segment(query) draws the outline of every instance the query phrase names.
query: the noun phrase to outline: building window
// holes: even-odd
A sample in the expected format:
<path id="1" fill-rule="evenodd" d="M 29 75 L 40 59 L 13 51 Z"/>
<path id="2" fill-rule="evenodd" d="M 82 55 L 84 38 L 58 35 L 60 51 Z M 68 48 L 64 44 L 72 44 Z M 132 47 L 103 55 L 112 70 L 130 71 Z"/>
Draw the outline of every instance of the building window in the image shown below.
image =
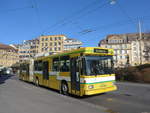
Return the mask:
<path id="1" fill-rule="evenodd" d="M 122 59 L 122 56 L 120 56 L 120 59 Z"/>
<path id="2" fill-rule="evenodd" d="M 44 48 L 42 48 L 41 50 L 43 53 L 44 49 Z"/>
<path id="3" fill-rule="evenodd" d="M 59 47 L 58 50 L 59 51 L 62 49 Z"/>
<path id="4" fill-rule="evenodd" d="M 50 51 L 52 51 L 52 48 L 50 48 Z"/>
<path id="5" fill-rule="evenodd" d="M 42 46 L 44 46 L 44 43 L 42 43 Z"/>
<path id="6" fill-rule="evenodd" d="M 45 46 L 48 46 L 47 42 L 46 44 L 45 42 Z"/>
<path id="7" fill-rule="evenodd" d="M 57 48 L 55 46 L 54 50 L 57 51 Z"/>
<path id="8" fill-rule="evenodd" d="M 59 37 L 59 40 L 61 40 L 61 37 Z"/>
<path id="9" fill-rule="evenodd" d="M 50 42 L 50 46 L 52 46 L 52 42 Z"/>
<path id="10" fill-rule="evenodd" d="M 48 38 L 45 38 L 45 41 L 48 41 Z"/>
<path id="11" fill-rule="evenodd" d="M 55 42 L 57 39 L 57 37 L 55 37 Z"/>
<path id="12" fill-rule="evenodd" d="M 49 50 L 47 49 L 49 48 L 45 48 L 45 51 Z"/>
<path id="13" fill-rule="evenodd" d="M 61 42 L 58 42 L 58 45 L 61 45 Z"/>
<path id="14" fill-rule="evenodd" d="M 133 47 L 133 50 L 136 51 L 136 47 Z"/>
<path id="15" fill-rule="evenodd" d="M 37 71 L 42 71 L 42 61 L 35 61 L 34 64 L 34 70 Z"/>
<path id="16" fill-rule="evenodd" d="M 50 41 L 53 41 L 52 37 L 51 36 Z"/>
<path id="17" fill-rule="evenodd" d="M 55 41 L 54 46 L 57 46 L 57 43 Z"/>
<path id="18" fill-rule="evenodd" d="M 138 53 L 134 52 L 134 56 L 137 56 L 137 54 Z"/>
<path id="19" fill-rule="evenodd" d="M 122 52 L 124 51 L 120 50 L 120 54 L 122 54 Z"/>
<path id="20" fill-rule="evenodd" d="M 42 41 L 44 41 L 44 38 L 42 38 Z"/>

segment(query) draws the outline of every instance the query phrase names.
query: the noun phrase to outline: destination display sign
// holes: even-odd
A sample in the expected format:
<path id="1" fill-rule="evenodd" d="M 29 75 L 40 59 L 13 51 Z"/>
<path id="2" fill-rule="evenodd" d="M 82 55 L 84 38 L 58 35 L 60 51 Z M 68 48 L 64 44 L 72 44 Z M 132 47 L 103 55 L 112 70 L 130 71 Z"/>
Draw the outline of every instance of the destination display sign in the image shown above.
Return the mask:
<path id="1" fill-rule="evenodd" d="M 97 53 L 108 53 L 108 50 L 104 49 L 94 49 L 94 52 Z"/>

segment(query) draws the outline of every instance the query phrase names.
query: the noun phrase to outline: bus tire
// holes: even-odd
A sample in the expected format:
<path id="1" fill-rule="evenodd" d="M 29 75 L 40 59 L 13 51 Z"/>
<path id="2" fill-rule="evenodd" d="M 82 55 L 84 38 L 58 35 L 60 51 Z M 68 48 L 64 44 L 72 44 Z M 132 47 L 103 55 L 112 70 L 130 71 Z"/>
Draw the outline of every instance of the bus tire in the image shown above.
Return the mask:
<path id="1" fill-rule="evenodd" d="M 61 93 L 64 95 L 68 95 L 69 91 L 69 90 L 68 86 L 66 82 L 62 81 L 61 86 Z"/>
<path id="2" fill-rule="evenodd" d="M 35 80 L 35 85 L 38 86 L 39 86 L 39 81 L 37 77 Z"/>

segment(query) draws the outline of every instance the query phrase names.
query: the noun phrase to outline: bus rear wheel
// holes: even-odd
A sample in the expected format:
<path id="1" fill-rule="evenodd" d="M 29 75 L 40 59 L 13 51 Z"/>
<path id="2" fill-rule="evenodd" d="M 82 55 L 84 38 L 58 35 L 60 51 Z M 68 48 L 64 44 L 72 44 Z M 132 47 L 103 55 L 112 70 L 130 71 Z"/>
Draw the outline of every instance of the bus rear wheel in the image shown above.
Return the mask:
<path id="1" fill-rule="evenodd" d="M 68 94 L 69 91 L 68 86 L 66 82 L 62 82 L 61 87 L 61 93 L 65 95 L 69 95 Z"/>

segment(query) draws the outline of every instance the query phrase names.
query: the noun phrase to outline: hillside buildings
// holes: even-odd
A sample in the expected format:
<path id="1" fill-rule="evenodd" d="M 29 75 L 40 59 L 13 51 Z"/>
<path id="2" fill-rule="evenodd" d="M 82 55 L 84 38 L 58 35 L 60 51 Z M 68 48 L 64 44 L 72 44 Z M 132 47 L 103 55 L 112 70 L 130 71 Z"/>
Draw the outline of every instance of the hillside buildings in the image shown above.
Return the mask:
<path id="1" fill-rule="evenodd" d="M 3 44 L 0 44 L 0 67 L 9 67 L 13 65 L 14 64 L 19 61 L 18 54 L 18 50 L 14 48 L 11 46 Z"/>
<path id="2" fill-rule="evenodd" d="M 132 34 L 128 34 L 112 35 L 108 35 L 105 39 L 100 41 L 99 44 L 100 47 L 109 48 L 113 48 L 115 53 L 114 57 L 115 67 L 124 67 L 130 65 L 134 66 L 137 65 L 148 63 L 150 63 L 150 35 L 148 32 L 147 34 L 145 33 L 142 34 L 142 38 L 139 38 L 139 34 L 134 33 Z"/>

